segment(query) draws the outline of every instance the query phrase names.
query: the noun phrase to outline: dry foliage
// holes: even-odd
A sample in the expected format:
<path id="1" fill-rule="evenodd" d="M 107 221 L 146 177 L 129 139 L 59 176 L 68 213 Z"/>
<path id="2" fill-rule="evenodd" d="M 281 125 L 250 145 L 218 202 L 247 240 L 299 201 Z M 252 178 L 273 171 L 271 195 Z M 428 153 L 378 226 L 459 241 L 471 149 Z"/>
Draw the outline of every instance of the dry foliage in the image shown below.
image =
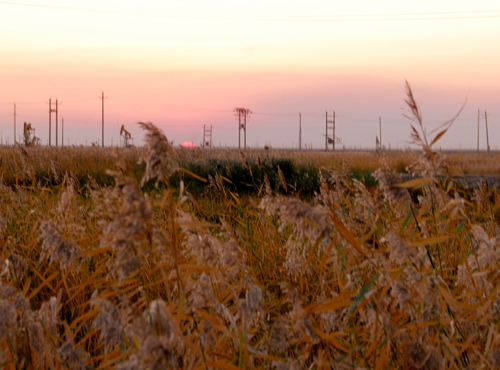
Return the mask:
<path id="1" fill-rule="evenodd" d="M 314 199 L 306 202 L 295 195 L 282 172 L 274 190 L 267 180 L 258 196 L 244 198 L 226 190 L 223 177 L 212 178 L 206 196 L 196 199 L 181 186 L 179 193 L 168 188 L 147 193 L 140 185 L 154 176 L 161 182 L 179 167 L 174 152 L 163 133 L 152 124 L 142 124 L 149 134 L 148 145 L 140 156 L 146 163 L 146 177 L 137 180 L 125 165 L 107 173 L 115 178 L 115 187 L 100 187 L 93 181 L 81 188 L 65 165 L 61 165 L 52 153 L 42 154 L 58 183 L 49 189 L 34 181 L 31 186 L 0 186 L 0 365 L 6 368 L 114 368 L 122 369 L 157 368 L 327 368 L 404 368 L 427 369 L 500 367 L 500 234 L 499 221 L 500 197 L 497 191 L 482 185 L 470 195 L 455 187 L 453 182 L 440 178 L 442 161 L 438 160 L 424 131 L 413 130 L 414 139 L 419 138 L 424 155 L 415 156 L 412 171 L 423 179 L 402 184 L 387 157 L 374 174 L 380 185 L 371 190 L 347 175 L 349 163 L 332 170 Z M 26 165 L 33 154 L 30 149 L 20 155 L 18 175 L 31 180 L 33 169 Z M 408 86 L 408 101 L 417 122 L 422 117 Z M 284 196 L 277 193 L 280 188 L 288 193 Z M 192 156 L 209 154 L 193 151 Z"/>

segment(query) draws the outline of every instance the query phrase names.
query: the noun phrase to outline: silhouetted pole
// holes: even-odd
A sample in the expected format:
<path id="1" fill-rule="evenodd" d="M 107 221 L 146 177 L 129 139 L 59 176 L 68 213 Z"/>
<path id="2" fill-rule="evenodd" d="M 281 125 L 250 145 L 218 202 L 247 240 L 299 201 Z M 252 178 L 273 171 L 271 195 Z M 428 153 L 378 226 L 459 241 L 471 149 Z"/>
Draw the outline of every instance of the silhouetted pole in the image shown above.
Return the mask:
<path id="1" fill-rule="evenodd" d="M 478 113 L 477 130 L 477 151 L 479 154 L 479 140 L 480 124 L 480 111 L 478 108 Z"/>
<path id="2" fill-rule="evenodd" d="M 246 124 L 247 118 L 251 113 L 252 112 L 248 109 L 244 108 L 236 108 L 232 111 L 238 116 L 238 122 L 239 142 L 239 149 L 241 149 L 241 129 L 245 130 L 244 131 L 244 148 L 246 151 Z M 242 116 L 243 118 L 243 125 L 241 122 Z"/>
<path id="3" fill-rule="evenodd" d="M 16 128 L 16 105 L 14 102 L 14 141 L 13 143 L 15 147 Z"/>
<path id="4" fill-rule="evenodd" d="M 56 148 L 58 145 L 58 101 L 56 98 L 56 106 L 55 110 L 56 116 Z"/>
<path id="5" fill-rule="evenodd" d="M 301 113 L 299 113 L 299 150 L 301 150 Z"/>
<path id="6" fill-rule="evenodd" d="M 97 98 L 102 99 L 102 146 L 104 149 L 104 99 L 108 97 L 106 97 L 104 96 L 104 92 L 102 92 L 102 96 Z"/>
<path id="7" fill-rule="evenodd" d="M 328 113 L 326 110 L 325 130 L 325 151 L 328 151 Z"/>
<path id="8" fill-rule="evenodd" d="M 102 91 L 102 98 L 101 96 L 102 104 L 102 146 L 104 149 L 104 94 Z"/>
<path id="9" fill-rule="evenodd" d="M 56 146 L 57 144 L 57 111 L 58 103 L 56 99 L 56 108 L 54 109 L 52 108 L 51 99 L 50 97 L 49 100 L 49 146 L 51 146 L 51 116 L 54 111 L 56 114 Z"/>
<path id="10" fill-rule="evenodd" d="M 333 151 L 335 151 L 335 146 L 336 138 L 335 134 L 337 133 L 335 132 L 336 126 L 336 114 L 334 110 L 333 113 L 333 119 L 332 124 L 333 122 L 333 138 L 332 136 L 333 142 Z"/>
<path id="11" fill-rule="evenodd" d="M 203 140 L 203 147 L 204 149 L 208 145 L 210 150 L 212 147 L 212 126 L 211 124 L 209 129 L 206 125 L 204 125 Z M 208 143 L 208 139 L 209 137 L 210 141 Z"/>
<path id="12" fill-rule="evenodd" d="M 325 131 L 325 151 L 328 151 L 328 129 L 331 128 L 332 130 L 332 141 L 333 151 L 335 151 L 335 111 L 333 111 L 333 119 L 329 121 L 328 118 L 328 112 L 326 111 Z M 330 128 L 328 125 L 330 122 L 332 125 Z"/>
<path id="13" fill-rule="evenodd" d="M 486 128 L 487 144 L 487 150 L 489 156 L 490 153 L 489 139 L 488 132 L 487 117 L 487 113 L 485 110 L 485 118 Z"/>
<path id="14" fill-rule="evenodd" d="M 381 117 L 379 117 L 379 133 L 380 141 L 379 146 L 380 144 L 380 148 L 382 151 L 382 137 L 381 122 Z"/>
<path id="15" fill-rule="evenodd" d="M 62 118 L 62 149 L 64 146 L 64 118 Z"/>
<path id="16" fill-rule="evenodd" d="M 51 115 L 52 111 L 51 102 L 51 98 L 49 98 L 49 146 L 51 146 Z"/>

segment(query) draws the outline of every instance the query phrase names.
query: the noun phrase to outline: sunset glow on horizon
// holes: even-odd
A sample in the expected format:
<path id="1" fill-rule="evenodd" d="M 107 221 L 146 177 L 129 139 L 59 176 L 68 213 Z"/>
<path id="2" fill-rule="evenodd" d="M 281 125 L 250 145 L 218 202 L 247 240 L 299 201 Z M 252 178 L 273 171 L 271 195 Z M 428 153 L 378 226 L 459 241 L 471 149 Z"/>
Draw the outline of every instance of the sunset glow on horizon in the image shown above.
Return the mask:
<path id="1" fill-rule="evenodd" d="M 0 1 L 0 82 L 0 129 L 3 143 L 13 138 L 13 105 L 16 104 L 17 133 L 21 133 L 22 121 L 31 122 L 44 145 L 48 142 L 48 99 L 60 101 L 59 118 L 65 120 L 65 144 L 83 145 L 101 141 L 101 91 L 105 93 L 105 145 L 119 144 L 119 127 L 124 124 L 134 137 L 136 145 L 142 145 L 142 134 L 135 122 L 150 121 L 158 125 L 175 144 L 189 139 L 197 144 L 202 141 L 203 125 L 212 125 L 214 145 L 238 146 L 237 123 L 232 110 L 240 105 L 252 110 L 247 136 L 249 146 L 297 147 L 299 112 L 302 116 L 303 143 L 324 149 L 325 111 L 337 113 L 337 133 L 346 148 L 373 148 L 378 131 L 378 118 L 383 119 L 384 145 L 403 148 L 409 139 L 409 121 L 404 118 L 405 80 L 409 81 L 429 129 L 452 117 L 466 101 L 464 110 L 440 144 L 445 148 L 475 149 L 477 138 L 477 111 L 488 111 L 491 149 L 500 144 L 500 47 L 500 5 L 494 1 L 443 1 L 423 1 L 413 4 L 391 1 L 374 2 L 360 1 L 338 4 L 327 1 L 293 2 L 168 1 L 85 1 L 34 0 L 30 1 Z M 481 148 L 485 148 L 484 125 L 481 121 Z"/>

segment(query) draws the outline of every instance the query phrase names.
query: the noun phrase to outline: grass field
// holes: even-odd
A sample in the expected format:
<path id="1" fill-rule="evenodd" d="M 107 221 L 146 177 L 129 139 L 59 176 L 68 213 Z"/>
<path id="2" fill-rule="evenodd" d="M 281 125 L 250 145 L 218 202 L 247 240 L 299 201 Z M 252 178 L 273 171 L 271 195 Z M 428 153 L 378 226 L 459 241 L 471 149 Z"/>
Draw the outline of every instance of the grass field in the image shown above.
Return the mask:
<path id="1" fill-rule="evenodd" d="M 0 225 L 0 365 L 6 368 L 223 368 L 297 368 L 404 368 L 427 369 L 500 367 L 500 292 L 498 288 L 500 253 L 500 196 L 496 188 L 463 189 L 445 176 L 451 174 L 500 173 L 498 157 L 434 153 L 424 134 L 418 134 L 411 137 L 423 151 L 406 153 L 308 153 L 264 151 L 235 152 L 173 149 L 162 132 L 151 124 L 143 124 L 147 145 L 143 148 L 121 149 L 81 148 L 1 148 Z M 418 178 L 402 183 L 399 173 L 411 172 Z"/>
<path id="2" fill-rule="evenodd" d="M 205 180 L 218 174 L 232 181 L 225 184 L 243 193 L 253 192 L 257 183 L 261 185 L 265 174 L 273 185 L 279 182 L 278 166 L 287 178 L 289 185 L 297 185 L 302 192 L 311 193 L 320 189 L 319 173 L 323 172 L 325 176 L 334 169 L 350 172 L 350 177 L 364 181 L 367 186 L 374 185 L 373 171 L 384 166 L 391 167 L 398 175 L 412 170 L 408 166 L 419 161 L 421 151 L 402 152 L 398 151 L 391 151 L 380 154 L 373 152 L 338 152 L 254 150 L 243 151 L 227 149 L 173 149 L 172 155 L 181 166 Z M 6 185 L 31 185 L 35 183 L 46 186 L 53 186 L 61 182 L 63 174 L 67 173 L 81 186 L 88 184 L 91 176 L 100 186 L 114 186 L 113 176 L 106 174 L 106 169 L 117 169 L 117 162 L 126 163 L 134 178 L 139 179 L 144 175 L 145 163 L 140 161 L 145 149 L 134 147 L 128 149 L 118 148 L 82 147 L 65 148 L 47 147 L 21 148 L 0 147 L 0 175 Z M 472 153 L 444 153 L 446 160 L 442 169 L 444 174 L 461 176 L 476 175 L 500 175 L 500 154 Z M 184 180 L 185 184 L 196 192 L 204 191 L 204 182 L 181 171 L 173 174 L 169 186 L 178 188 L 180 180 Z"/>

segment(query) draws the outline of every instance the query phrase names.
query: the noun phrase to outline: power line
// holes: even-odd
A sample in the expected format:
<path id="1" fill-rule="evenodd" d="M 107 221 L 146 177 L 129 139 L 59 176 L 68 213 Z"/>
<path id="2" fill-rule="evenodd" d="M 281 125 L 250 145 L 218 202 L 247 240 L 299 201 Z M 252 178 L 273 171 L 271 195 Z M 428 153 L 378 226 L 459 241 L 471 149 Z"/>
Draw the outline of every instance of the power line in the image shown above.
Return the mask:
<path id="1" fill-rule="evenodd" d="M 431 12 L 397 13 L 361 14 L 319 15 L 278 17 L 274 16 L 249 16 L 243 17 L 240 15 L 213 16 L 179 13 L 175 14 L 170 12 L 146 12 L 128 11 L 108 9 L 73 7 L 39 4 L 24 3 L 9 1 L 0 1 L 0 4 L 17 6 L 41 8 L 51 10 L 57 10 L 81 12 L 142 17 L 148 17 L 193 20 L 259 21 L 270 22 L 328 22 L 332 21 L 339 22 L 376 21 L 446 20 L 474 19 L 489 18 L 500 18 L 500 9 L 473 10 L 463 11 Z"/>
<path id="2" fill-rule="evenodd" d="M 81 102 L 86 101 L 91 101 L 92 99 L 92 101 L 95 99 L 91 98 L 86 98 L 84 99 L 80 99 L 65 101 L 67 103 Z"/>
<path id="3" fill-rule="evenodd" d="M 27 102 L 20 101 L 16 99 L 16 104 L 26 105 L 41 104 L 45 104 L 45 102 L 38 101 L 34 102 L 35 101 Z M 13 103 L 11 102 L 3 101 L 5 102 L 0 102 L 0 104 L 2 104 L 9 105 Z"/>
<path id="4" fill-rule="evenodd" d="M 255 112 L 251 114 L 265 116 L 274 116 L 291 117 L 296 117 L 296 114 L 284 113 L 267 113 L 261 112 L 263 113 Z"/>

